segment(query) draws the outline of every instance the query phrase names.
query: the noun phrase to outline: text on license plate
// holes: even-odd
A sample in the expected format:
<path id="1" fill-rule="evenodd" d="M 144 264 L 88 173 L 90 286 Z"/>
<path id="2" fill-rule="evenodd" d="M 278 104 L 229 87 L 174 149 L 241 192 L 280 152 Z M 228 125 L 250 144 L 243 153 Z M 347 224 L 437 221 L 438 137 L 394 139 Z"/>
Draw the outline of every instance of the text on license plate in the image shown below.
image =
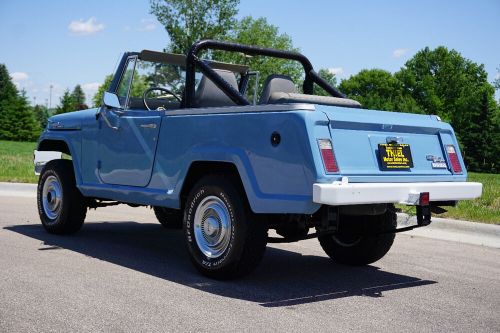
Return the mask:
<path id="1" fill-rule="evenodd" d="M 378 144 L 379 159 L 382 170 L 405 170 L 409 169 L 413 167 L 413 163 L 409 144 Z"/>

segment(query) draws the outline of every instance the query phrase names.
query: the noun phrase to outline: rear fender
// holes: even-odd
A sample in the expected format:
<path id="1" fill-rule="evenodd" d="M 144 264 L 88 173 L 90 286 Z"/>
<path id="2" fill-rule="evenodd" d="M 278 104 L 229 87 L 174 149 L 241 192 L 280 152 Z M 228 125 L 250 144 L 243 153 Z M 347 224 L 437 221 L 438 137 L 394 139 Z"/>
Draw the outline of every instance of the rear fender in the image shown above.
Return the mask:
<path id="1" fill-rule="evenodd" d="M 272 202 L 273 209 L 280 211 L 294 211 L 298 209 L 299 212 L 306 211 L 314 212 L 318 207 L 311 200 L 310 196 L 304 195 L 290 195 L 282 194 L 278 195 L 265 193 L 260 189 L 257 179 L 251 164 L 244 150 L 234 147 L 197 147 L 191 151 L 192 157 L 191 164 L 199 162 L 221 162 L 231 164 L 235 166 L 249 202 L 250 207 L 254 213 L 259 213 L 268 212 L 270 209 L 270 202 Z M 179 183 L 178 188 L 184 188 L 184 183 L 188 174 L 189 167 L 182 169 L 182 173 L 179 178 L 183 181 Z"/>

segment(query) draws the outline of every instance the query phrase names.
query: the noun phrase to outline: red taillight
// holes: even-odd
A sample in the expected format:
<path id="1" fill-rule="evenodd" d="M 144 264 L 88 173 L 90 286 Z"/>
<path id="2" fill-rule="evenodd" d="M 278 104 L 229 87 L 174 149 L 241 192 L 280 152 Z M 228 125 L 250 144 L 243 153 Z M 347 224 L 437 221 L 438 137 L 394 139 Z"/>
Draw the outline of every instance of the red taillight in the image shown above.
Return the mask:
<path id="1" fill-rule="evenodd" d="M 421 192 L 419 198 L 419 205 L 422 206 L 428 206 L 430 202 L 430 199 L 429 192 Z"/>
<path id="2" fill-rule="evenodd" d="M 339 172 L 339 170 L 334 153 L 331 141 L 328 139 L 319 139 L 318 142 L 319 147 L 324 165 L 326 172 L 333 173 Z"/>
<path id="3" fill-rule="evenodd" d="M 462 168 L 457 154 L 454 146 L 452 145 L 447 145 L 446 147 L 447 155 L 452 167 L 453 172 L 456 173 L 462 173 Z"/>

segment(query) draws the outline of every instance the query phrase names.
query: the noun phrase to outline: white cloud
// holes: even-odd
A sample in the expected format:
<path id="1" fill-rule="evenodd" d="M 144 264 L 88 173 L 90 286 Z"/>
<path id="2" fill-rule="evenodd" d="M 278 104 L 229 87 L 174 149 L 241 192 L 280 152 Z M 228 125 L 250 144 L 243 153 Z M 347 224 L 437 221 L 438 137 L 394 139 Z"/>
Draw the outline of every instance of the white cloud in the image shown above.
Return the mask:
<path id="1" fill-rule="evenodd" d="M 140 26 L 138 29 L 140 31 L 150 31 L 155 30 L 157 26 L 154 20 L 152 19 L 141 19 Z"/>
<path id="2" fill-rule="evenodd" d="M 94 17 L 90 17 L 86 22 L 82 19 L 75 21 L 70 22 L 68 29 L 72 34 L 79 35 L 88 35 L 96 33 L 103 30 L 105 28 L 104 24 L 100 23 L 97 23 L 96 18 Z"/>
<path id="3" fill-rule="evenodd" d="M 13 81 L 17 82 L 22 81 L 26 81 L 29 77 L 27 73 L 23 72 L 14 72 L 10 74 L 10 78 L 11 77 Z"/>
<path id="4" fill-rule="evenodd" d="M 13 82 L 17 89 L 24 89 L 29 82 L 28 83 L 29 76 L 27 73 L 23 72 L 14 72 L 10 74 L 10 76 Z"/>
<path id="5" fill-rule="evenodd" d="M 393 57 L 395 58 L 399 58 L 406 54 L 409 50 L 408 48 L 398 48 L 393 51 Z"/>
<path id="6" fill-rule="evenodd" d="M 344 74 L 344 69 L 341 67 L 332 67 L 334 68 L 329 68 L 328 71 L 332 74 L 333 74 L 338 77 Z"/>
<path id="7" fill-rule="evenodd" d="M 495 79 L 500 79 L 500 72 L 497 72 L 495 76 Z"/>
<path id="8" fill-rule="evenodd" d="M 82 85 L 82 89 L 89 98 L 92 94 L 93 96 L 97 91 L 101 84 L 102 83 L 97 82 L 94 82 L 90 83 L 86 83 Z"/>
<path id="9" fill-rule="evenodd" d="M 150 18 L 142 18 L 137 26 L 135 23 L 133 26 L 129 25 L 125 25 L 123 28 L 124 31 L 128 32 L 132 31 L 147 32 L 151 31 L 156 30 L 157 26 L 157 22 L 154 19 Z"/>

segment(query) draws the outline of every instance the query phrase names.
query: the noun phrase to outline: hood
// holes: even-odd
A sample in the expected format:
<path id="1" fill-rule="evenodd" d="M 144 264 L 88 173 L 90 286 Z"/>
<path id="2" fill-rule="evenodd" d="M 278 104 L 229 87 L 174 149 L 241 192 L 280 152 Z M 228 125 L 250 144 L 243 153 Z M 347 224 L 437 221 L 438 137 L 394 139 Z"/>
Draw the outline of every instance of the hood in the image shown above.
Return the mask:
<path id="1" fill-rule="evenodd" d="M 80 130 L 82 125 L 83 120 L 91 117 L 94 118 L 99 109 L 94 107 L 93 109 L 89 109 L 71 112 L 55 115 L 49 118 L 47 126 L 49 130 Z"/>

